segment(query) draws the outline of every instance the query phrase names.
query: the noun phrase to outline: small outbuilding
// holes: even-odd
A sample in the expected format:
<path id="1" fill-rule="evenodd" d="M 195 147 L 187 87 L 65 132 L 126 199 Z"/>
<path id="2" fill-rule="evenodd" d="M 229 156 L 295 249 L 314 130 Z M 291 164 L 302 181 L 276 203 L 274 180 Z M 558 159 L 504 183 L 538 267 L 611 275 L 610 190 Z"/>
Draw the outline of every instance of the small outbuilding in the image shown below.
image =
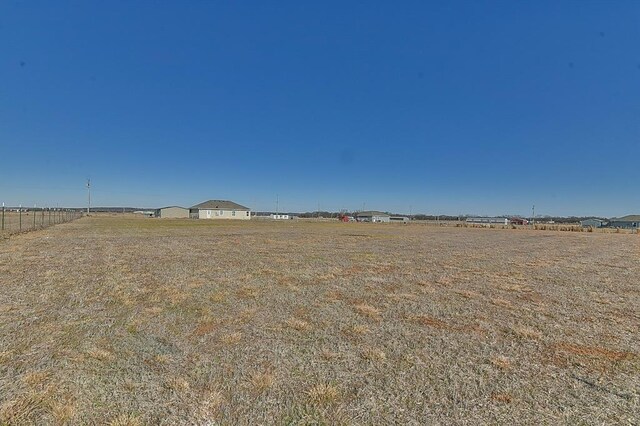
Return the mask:
<path id="1" fill-rule="evenodd" d="M 155 217 L 160 218 L 189 218 L 189 209 L 184 207 L 176 206 L 168 206 L 166 207 L 158 208 L 155 212 Z"/>
<path id="2" fill-rule="evenodd" d="M 386 213 L 378 211 L 363 211 L 356 214 L 356 220 L 359 222 L 369 222 L 380 223 L 385 222 L 383 223 L 390 222 L 391 216 Z"/>

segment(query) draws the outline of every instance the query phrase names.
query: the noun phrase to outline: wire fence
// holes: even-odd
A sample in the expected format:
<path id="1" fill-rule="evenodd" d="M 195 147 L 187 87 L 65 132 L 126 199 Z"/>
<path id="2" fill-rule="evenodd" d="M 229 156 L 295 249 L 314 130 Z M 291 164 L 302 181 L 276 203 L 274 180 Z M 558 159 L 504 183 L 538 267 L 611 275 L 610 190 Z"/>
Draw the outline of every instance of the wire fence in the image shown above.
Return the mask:
<path id="1" fill-rule="evenodd" d="M 3 206 L 0 215 L 0 234 L 5 235 L 42 229 L 58 224 L 72 221 L 81 217 L 83 212 L 78 209 L 54 208 L 7 208 Z"/>

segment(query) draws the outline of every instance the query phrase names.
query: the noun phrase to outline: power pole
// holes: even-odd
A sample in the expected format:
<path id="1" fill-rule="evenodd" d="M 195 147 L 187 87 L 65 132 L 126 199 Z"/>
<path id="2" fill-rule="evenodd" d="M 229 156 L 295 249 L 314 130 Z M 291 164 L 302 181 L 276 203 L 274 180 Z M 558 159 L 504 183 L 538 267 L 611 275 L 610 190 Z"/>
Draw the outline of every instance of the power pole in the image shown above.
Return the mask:
<path id="1" fill-rule="evenodd" d="M 535 225 L 535 205 L 533 205 L 532 208 L 532 226 Z"/>
<path id="2" fill-rule="evenodd" d="M 90 213 L 91 199 L 90 185 L 91 187 L 90 180 L 91 179 L 87 179 L 86 187 L 88 192 L 88 200 L 87 211 L 87 215 L 91 214 Z"/>

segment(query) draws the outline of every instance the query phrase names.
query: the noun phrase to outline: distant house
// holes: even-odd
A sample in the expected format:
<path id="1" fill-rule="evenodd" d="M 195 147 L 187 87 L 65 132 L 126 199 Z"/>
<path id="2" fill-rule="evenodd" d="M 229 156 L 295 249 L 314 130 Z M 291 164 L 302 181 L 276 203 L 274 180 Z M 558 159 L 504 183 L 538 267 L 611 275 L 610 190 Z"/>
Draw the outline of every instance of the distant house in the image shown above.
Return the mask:
<path id="1" fill-rule="evenodd" d="M 249 208 L 228 200 L 209 200 L 191 207 L 189 211 L 190 218 L 203 219 L 226 219 L 249 220 L 251 216 Z"/>
<path id="2" fill-rule="evenodd" d="M 467 224 L 468 223 L 487 224 L 497 224 L 508 225 L 509 223 L 509 219 L 502 217 L 471 217 L 466 219 Z"/>
<path id="3" fill-rule="evenodd" d="M 189 213 L 189 209 L 183 207 L 177 206 L 169 206 L 156 209 L 155 213 L 155 217 L 162 218 L 188 218 L 190 217 Z"/>
<path id="4" fill-rule="evenodd" d="M 636 229 L 640 228 L 640 215 L 629 215 L 619 218 L 615 218 L 611 219 L 608 226 L 613 228 L 617 228 Z"/>
<path id="5" fill-rule="evenodd" d="M 275 213 L 277 214 L 270 214 L 270 218 L 272 219 L 279 220 L 289 220 L 290 218 L 291 217 L 287 214 L 279 214 Z"/>
<path id="6" fill-rule="evenodd" d="M 600 228 L 604 226 L 606 226 L 607 222 L 603 220 L 595 218 L 592 218 L 580 221 L 581 226 L 585 228 Z"/>
<path id="7" fill-rule="evenodd" d="M 363 211 L 356 214 L 356 220 L 359 222 L 390 222 L 390 216 L 389 214 L 377 211 Z"/>

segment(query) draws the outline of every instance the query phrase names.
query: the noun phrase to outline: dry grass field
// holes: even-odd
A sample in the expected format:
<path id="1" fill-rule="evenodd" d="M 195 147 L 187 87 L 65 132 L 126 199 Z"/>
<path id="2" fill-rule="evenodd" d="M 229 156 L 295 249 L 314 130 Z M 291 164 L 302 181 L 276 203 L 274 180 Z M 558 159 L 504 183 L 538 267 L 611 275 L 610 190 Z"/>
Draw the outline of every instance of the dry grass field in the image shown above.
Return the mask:
<path id="1" fill-rule="evenodd" d="M 0 424 L 105 424 L 118 425 L 177 424 L 640 424 L 640 239 L 637 235 L 388 225 L 297 222 L 218 222 L 107 217 L 85 218 L 43 230 L 0 240 Z"/>

